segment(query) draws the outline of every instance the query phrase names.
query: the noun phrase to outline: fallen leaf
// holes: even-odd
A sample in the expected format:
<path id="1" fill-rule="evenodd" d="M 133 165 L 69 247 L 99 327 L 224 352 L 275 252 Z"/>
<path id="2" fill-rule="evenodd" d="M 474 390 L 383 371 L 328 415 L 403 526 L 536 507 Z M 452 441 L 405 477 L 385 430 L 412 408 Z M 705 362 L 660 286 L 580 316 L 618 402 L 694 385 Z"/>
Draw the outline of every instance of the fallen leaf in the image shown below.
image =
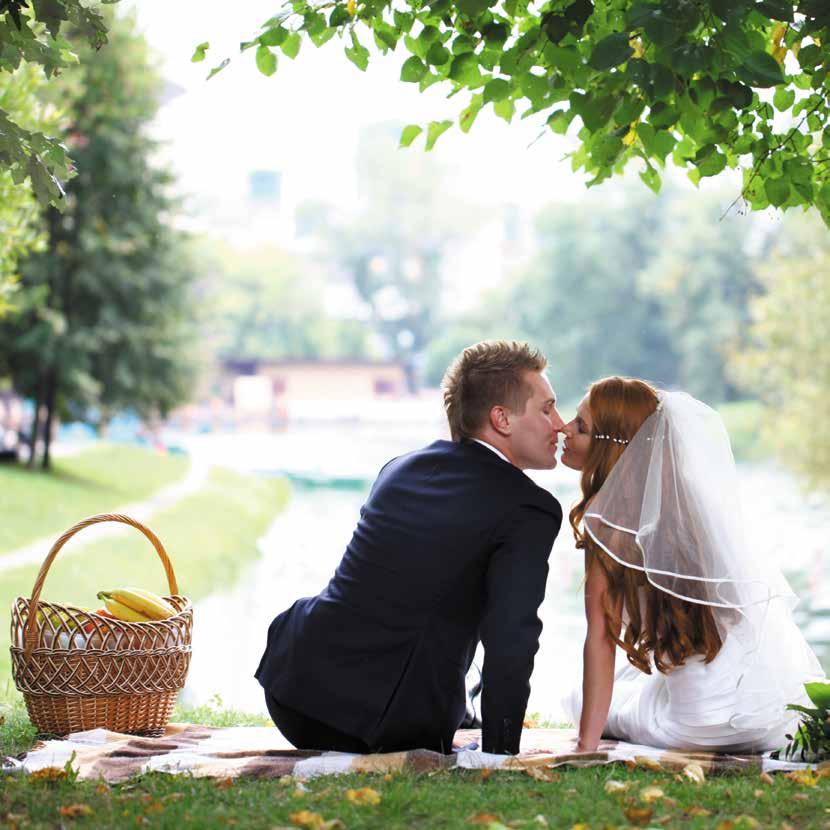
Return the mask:
<path id="1" fill-rule="evenodd" d="M 781 830 L 796 830 L 796 828 L 792 825 L 787 822 L 782 822 L 781 825 Z"/>
<path id="2" fill-rule="evenodd" d="M 636 765 L 654 772 L 662 771 L 662 767 L 658 761 L 652 758 L 645 756 L 638 756 L 634 758 Z"/>
<path id="3" fill-rule="evenodd" d="M 749 828 L 749 830 L 758 830 L 761 826 L 760 822 L 752 816 L 743 814 L 735 818 L 735 826 L 742 828 Z"/>
<path id="4" fill-rule="evenodd" d="M 558 782 L 561 778 L 561 774 L 549 771 L 541 767 L 535 766 L 529 766 L 525 768 L 525 773 L 535 780 L 547 783 L 553 783 Z"/>
<path id="5" fill-rule="evenodd" d="M 89 816 L 93 814 L 93 809 L 87 804 L 79 803 L 59 807 L 59 812 L 62 817 L 72 818 L 76 818 L 84 816 Z"/>
<path id="6" fill-rule="evenodd" d="M 185 797 L 185 794 L 181 792 L 172 792 L 162 797 L 161 801 L 170 801 L 179 800 Z"/>
<path id="7" fill-rule="evenodd" d="M 325 822 L 323 816 L 318 813 L 305 810 L 290 813 L 289 820 L 296 826 L 311 828 L 311 830 L 320 830 Z"/>
<path id="8" fill-rule="evenodd" d="M 802 786 L 815 787 L 818 780 L 811 769 L 799 769 L 785 774 L 785 777 L 794 782 Z"/>
<path id="9" fill-rule="evenodd" d="M 523 721 L 523 728 L 533 729 L 538 727 L 538 720 L 535 716 L 531 715 L 526 717 Z"/>
<path id="10" fill-rule="evenodd" d="M 805 801 L 809 800 L 810 796 L 805 793 L 796 793 L 792 795 L 793 800 Z"/>
<path id="11" fill-rule="evenodd" d="M 708 816 L 712 815 L 711 811 L 699 806 L 694 806 L 685 811 L 688 815 L 693 816 Z"/>
<path id="12" fill-rule="evenodd" d="M 765 795 L 765 791 L 761 789 L 758 789 L 754 790 L 753 794 L 755 798 L 761 798 Z"/>
<path id="13" fill-rule="evenodd" d="M 232 788 L 234 785 L 234 778 L 226 777 L 216 780 L 214 786 L 218 789 L 223 790 Z"/>
<path id="14" fill-rule="evenodd" d="M 705 774 L 701 765 L 693 762 L 686 765 L 682 770 L 682 774 L 685 778 L 694 783 L 701 784 L 705 782 Z"/>
<path id="15" fill-rule="evenodd" d="M 538 813 L 534 818 L 532 823 L 539 826 L 544 827 L 549 827 L 549 823 L 545 816 Z"/>
<path id="16" fill-rule="evenodd" d="M 108 786 L 103 782 L 96 785 L 95 790 L 96 794 L 101 795 L 108 794 L 110 790 Z"/>
<path id="17" fill-rule="evenodd" d="M 29 781 L 39 781 L 54 782 L 66 779 L 67 774 L 65 769 L 56 767 L 45 767 L 41 769 L 33 771 L 29 777 Z"/>
<path id="18" fill-rule="evenodd" d="M 719 822 L 716 826 L 715 830 L 733 830 L 735 823 L 731 820 L 726 820 Z"/>
<path id="19" fill-rule="evenodd" d="M 637 765 L 637 762 L 633 759 L 628 758 L 625 762 L 626 766 L 631 770 L 636 769 Z"/>
<path id="20" fill-rule="evenodd" d="M 765 784 L 772 786 L 774 783 L 774 777 L 765 771 L 760 773 L 759 777 L 761 781 Z"/>
<path id="21" fill-rule="evenodd" d="M 652 817 L 653 809 L 649 807 L 629 807 L 624 812 L 625 816 L 631 824 L 642 826 L 646 825 Z"/>
<path id="22" fill-rule="evenodd" d="M 589 825 L 584 823 L 579 823 L 572 825 L 571 830 L 589 830 Z"/>
<path id="23" fill-rule="evenodd" d="M 627 792 L 631 784 L 612 779 L 607 781 L 604 786 L 604 790 L 606 794 L 614 794 Z"/>
<path id="24" fill-rule="evenodd" d="M 677 807 L 678 803 L 676 799 L 669 797 L 664 797 L 662 803 L 664 806 L 672 808 Z"/>
<path id="25" fill-rule="evenodd" d="M 640 792 L 640 800 L 646 803 L 652 803 L 664 797 L 664 792 L 661 788 L 654 786 L 649 786 L 644 788 Z"/>
<path id="26" fill-rule="evenodd" d="M 481 774 L 480 776 L 482 781 L 487 781 L 491 776 L 493 771 L 490 767 L 485 769 L 481 770 Z"/>
<path id="27" fill-rule="evenodd" d="M 487 813 L 477 813 L 472 815 L 467 819 L 467 823 L 479 825 L 487 825 L 501 821 L 498 815 Z"/>
<path id="28" fill-rule="evenodd" d="M 388 783 L 392 781 L 394 776 L 390 773 L 386 773 L 384 776 L 384 781 Z"/>
<path id="29" fill-rule="evenodd" d="M 346 797 L 349 802 L 360 805 L 377 806 L 381 801 L 381 795 L 375 790 L 369 787 L 347 790 Z"/>
<path id="30" fill-rule="evenodd" d="M 654 819 L 652 819 L 650 823 L 652 825 L 662 825 L 666 824 L 674 819 L 676 817 L 672 814 L 667 814 Z"/>

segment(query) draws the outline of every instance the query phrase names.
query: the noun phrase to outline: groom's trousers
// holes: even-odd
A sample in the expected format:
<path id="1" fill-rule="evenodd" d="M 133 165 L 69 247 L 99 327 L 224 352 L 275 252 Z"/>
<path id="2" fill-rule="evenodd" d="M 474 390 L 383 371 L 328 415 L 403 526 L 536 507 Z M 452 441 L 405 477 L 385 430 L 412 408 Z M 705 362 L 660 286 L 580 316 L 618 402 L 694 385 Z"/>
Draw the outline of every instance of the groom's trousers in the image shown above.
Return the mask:
<path id="1" fill-rule="evenodd" d="M 285 738 L 298 749 L 309 750 L 335 751 L 365 754 L 370 752 L 368 745 L 359 739 L 345 734 L 329 726 L 282 705 L 266 690 L 265 695 L 266 704 L 270 715 L 275 724 Z"/>

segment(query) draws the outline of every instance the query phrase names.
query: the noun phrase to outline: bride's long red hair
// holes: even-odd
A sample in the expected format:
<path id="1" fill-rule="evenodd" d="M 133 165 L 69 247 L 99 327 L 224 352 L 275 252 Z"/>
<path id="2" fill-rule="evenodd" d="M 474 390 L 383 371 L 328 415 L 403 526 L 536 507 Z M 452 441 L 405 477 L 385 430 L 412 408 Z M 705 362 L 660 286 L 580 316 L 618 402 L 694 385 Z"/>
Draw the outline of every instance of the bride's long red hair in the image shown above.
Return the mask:
<path id="1" fill-rule="evenodd" d="M 625 651 L 631 664 L 647 674 L 651 673 L 651 656 L 659 672 L 666 673 L 693 655 L 703 655 L 707 663 L 714 659 L 723 643 L 710 607 L 677 598 L 652 586 L 642 571 L 622 565 L 583 535 L 582 522 L 588 502 L 600 489 L 627 445 L 592 438 L 581 479 L 582 498 L 570 511 L 569 518 L 578 547 L 587 550 L 587 568 L 598 567 L 605 572 L 609 587 L 604 600 L 604 611 L 610 632 L 621 630 L 622 621 L 617 609 L 622 609 L 628 621 L 621 639 L 611 634 L 612 640 Z M 594 383 L 588 391 L 588 404 L 593 424 L 593 434 L 609 435 L 631 440 L 645 420 L 657 410 L 658 398 L 656 389 L 642 380 L 610 376 Z"/>

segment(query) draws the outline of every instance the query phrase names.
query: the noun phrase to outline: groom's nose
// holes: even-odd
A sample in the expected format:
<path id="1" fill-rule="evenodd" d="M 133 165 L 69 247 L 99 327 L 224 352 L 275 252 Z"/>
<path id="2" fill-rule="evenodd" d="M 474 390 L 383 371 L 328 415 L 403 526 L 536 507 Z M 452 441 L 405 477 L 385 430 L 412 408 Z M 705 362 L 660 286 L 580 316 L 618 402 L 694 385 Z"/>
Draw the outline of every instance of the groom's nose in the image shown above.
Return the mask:
<path id="1" fill-rule="evenodd" d="M 565 426 L 564 422 L 557 410 L 554 409 L 551 418 L 553 428 L 556 433 L 561 432 Z"/>

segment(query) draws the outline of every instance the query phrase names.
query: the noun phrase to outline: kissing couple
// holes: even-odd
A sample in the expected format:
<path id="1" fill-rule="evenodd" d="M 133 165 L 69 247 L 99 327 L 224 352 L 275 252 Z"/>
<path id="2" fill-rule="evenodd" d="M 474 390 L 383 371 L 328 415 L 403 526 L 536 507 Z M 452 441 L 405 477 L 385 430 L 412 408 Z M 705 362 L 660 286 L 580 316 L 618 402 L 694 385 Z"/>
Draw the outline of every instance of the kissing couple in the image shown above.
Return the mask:
<path id="1" fill-rule="evenodd" d="M 576 546 L 584 551 L 586 628 L 582 682 L 563 703 L 579 729 L 576 750 L 594 751 L 604 736 L 662 748 L 759 751 L 782 747 L 797 718 L 785 705 L 808 703 L 802 683 L 823 677 L 819 663 L 791 618 L 796 598 L 780 571 L 757 555 L 742 535 L 735 466 L 725 428 L 715 411 L 684 393 L 659 391 L 642 380 L 613 377 L 593 383 L 570 423 L 561 418 L 542 354 L 523 342 L 485 341 L 464 349 L 444 375 L 443 397 L 451 438 L 390 460 L 379 472 L 335 574 L 318 596 L 300 599 L 273 620 L 256 677 L 264 688 L 268 712 L 284 736 L 298 748 L 365 753 L 423 748 L 449 754 L 455 732 L 469 715 L 465 679 L 480 641 L 484 652 L 481 688 L 482 750 L 489 753 L 518 754 L 541 627 L 538 610 L 544 598 L 549 556 L 563 519 L 559 501 L 523 471 L 554 468 L 559 437 L 565 437 L 561 463 L 581 473 L 581 498 L 568 515 Z"/>

